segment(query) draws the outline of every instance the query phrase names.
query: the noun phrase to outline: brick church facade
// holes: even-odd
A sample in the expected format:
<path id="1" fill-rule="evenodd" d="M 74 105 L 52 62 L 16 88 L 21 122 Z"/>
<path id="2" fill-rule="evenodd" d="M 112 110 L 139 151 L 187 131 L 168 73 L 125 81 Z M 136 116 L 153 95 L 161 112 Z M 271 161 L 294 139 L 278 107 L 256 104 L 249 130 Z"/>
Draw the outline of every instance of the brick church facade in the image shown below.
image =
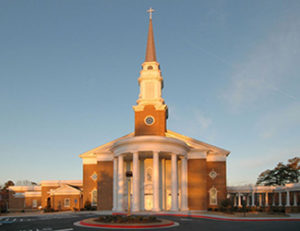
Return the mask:
<path id="1" fill-rule="evenodd" d="M 226 161 L 229 151 L 177 133 L 167 129 L 168 108 L 162 97 L 163 79 L 161 74 L 160 65 L 157 61 L 154 41 L 152 20 L 150 17 L 146 55 L 138 80 L 140 92 L 137 104 L 133 106 L 135 117 L 135 126 L 133 132 L 82 154 L 83 168 L 83 201 L 91 200 L 99 210 L 127 211 L 128 192 L 129 192 L 132 211 L 179 211 L 194 210 L 201 211 L 216 207 L 220 201 L 226 198 Z M 133 172 L 128 184 L 127 171 Z"/>
<path id="2" fill-rule="evenodd" d="M 49 206 L 57 210 L 79 209 L 88 203 L 100 210 L 127 211 L 128 194 L 130 198 L 132 211 L 204 211 L 210 208 L 215 208 L 226 196 L 226 159 L 230 152 L 226 150 L 180 134 L 167 129 L 168 108 L 162 97 L 163 81 L 159 63 L 157 62 L 153 31 L 152 19 L 150 16 L 146 54 L 138 80 L 140 92 L 137 102 L 133 107 L 135 118 L 134 131 L 124 136 L 79 155 L 83 163 L 83 181 L 43 181 L 40 186 L 33 186 L 33 188 L 24 188 L 10 187 L 11 195 L 11 208 L 16 208 L 27 206 L 36 208 Z M 131 172 L 130 182 L 126 176 L 126 172 Z"/>

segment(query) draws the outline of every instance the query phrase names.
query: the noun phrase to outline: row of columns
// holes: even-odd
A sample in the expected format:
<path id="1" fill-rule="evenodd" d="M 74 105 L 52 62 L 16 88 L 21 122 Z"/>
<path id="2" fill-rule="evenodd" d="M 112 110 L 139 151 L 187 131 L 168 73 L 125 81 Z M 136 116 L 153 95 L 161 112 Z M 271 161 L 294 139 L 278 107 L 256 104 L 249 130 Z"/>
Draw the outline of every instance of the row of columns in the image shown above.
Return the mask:
<path id="1" fill-rule="evenodd" d="M 264 192 L 266 193 L 257 193 L 259 194 L 259 198 L 258 202 L 259 206 L 263 206 L 262 199 L 263 194 L 265 194 L 265 205 L 266 207 L 269 206 L 269 192 Z M 242 207 L 242 203 L 241 198 L 243 196 L 241 192 L 240 194 L 238 191 L 238 193 L 234 195 L 234 206 Z M 286 207 L 290 207 L 291 206 L 290 201 L 290 191 L 286 191 L 286 203 L 285 205 Z M 278 206 L 283 206 L 282 201 L 282 192 L 278 192 Z M 293 206 L 296 207 L 297 205 L 297 197 L 296 192 L 293 192 Z M 252 192 L 251 199 L 251 206 L 255 206 L 255 192 Z M 250 194 L 247 194 L 246 197 L 246 206 L 250 206 Z M 274 206 L 276 205 L 275 200 L 275 193 L 273 193 L 272 200 L 272 206 Z M 236 202 L 236 198 L 237 196 L 237 200 Z"/>
<path id="2" fill-rule="evenodd" d="M 124 161 L 124 155 L 120 155 L 114 158 L 113 165 L 114 170 L 113 171 L 114 176 L 113 179 L 113 211 L 124 211 L 124 189 L 125 184 Z M 132 180 L 133 184 L 132 201 L 132 210 L 135 212 L 140 210 L 140 198 L 145 195 L 140 195 L 140 175 L 139 156 L 139 152 L 133 152 L 133 161 L 132 159 L 133 165 L 132 169 L 133 171 L 133 175 Z M 153 211 L 160 211 L 160 196 L 159 187 L 160 183 L 159 158 L 159 152 L 153 150 L 153 171 L 152 175 L 153 183 Z M 178 176 L 177 161 L 178 159 L 177 154 L 173 153 L 171 155 L 171 165 L 172 179 L 171 196 L 172 199 L 171 208 L 172 211 L 179 211 L 178 202 Z M 181 210 L 188 210 L 187 189 L 187 158 L 183 157 L 181 160 Z"/>

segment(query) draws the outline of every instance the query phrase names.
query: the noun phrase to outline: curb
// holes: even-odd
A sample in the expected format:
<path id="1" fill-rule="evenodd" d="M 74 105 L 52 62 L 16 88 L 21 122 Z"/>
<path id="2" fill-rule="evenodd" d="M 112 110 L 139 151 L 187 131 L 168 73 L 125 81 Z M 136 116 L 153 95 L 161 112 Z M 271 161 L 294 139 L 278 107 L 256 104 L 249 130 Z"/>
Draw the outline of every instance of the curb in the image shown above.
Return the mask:
<path id="1" fill-rule="evenodd" d="M 75 222 L 74 225 L 84 227 L 93 228 L 112 229 L 154 229 L 169 228 L 174 227 L 179 225 L 179 223 L 171 221 L 170 222 L 170 223 L 165 224 L 141 225 L 133 224 L 135 225 L 126 225 L 108 224 L 99 224 L 89 223 L 82 221 L 78 221 L 80 222 Z"/>
<path id="2" fill-rule="evenodd" d="M 158 216 L 172 216 L 177 217 L 194 218 L 198 218 L 214 220 L 227 221 L 300 221 L 300 218 L 249 218 L 236 218 L 218 217 L 205 215 L 201 215 L 183 214 L 174 214 L 160 213 L 156 213 L 158 214 L 153 214 L 151 215 Z M 112 213 L 115 215 L 126 215 L 126 213 Z"/>

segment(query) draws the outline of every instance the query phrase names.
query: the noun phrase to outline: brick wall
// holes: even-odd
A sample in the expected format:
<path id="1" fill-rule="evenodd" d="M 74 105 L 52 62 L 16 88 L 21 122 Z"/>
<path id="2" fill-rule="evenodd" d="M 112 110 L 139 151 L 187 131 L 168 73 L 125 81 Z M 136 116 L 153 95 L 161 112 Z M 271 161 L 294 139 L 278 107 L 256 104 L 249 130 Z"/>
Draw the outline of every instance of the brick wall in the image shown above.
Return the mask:
<path id="1" fill-rule="evenodd" d="M 111 210 L 113 205 L 113 161 L 100 161 L 102 162 L 98 162 L 98 202 L 97 204 L 98 210 Z"/>
<path id="2" fill-rule="evenodd" d="M 206 175 L 207 181 L 207 198 L 208 198 L 207 202 L 207 206 L 210 208 L 215 208 L 219 206 L 217 205 L 210 205 L 209 202 L 209 190 L 213 187 L 215 187 L 217 190 L 217 201 L 219 205 L 222 200 L 226 199 L 227 194 L 226 189 L 226 163 L 225 161 L 221 161 L 219 162 L 207 162 L 207 177 Z M 208 175 L 213 169 L 217 174 L 217 176 L 213 179 Z"/>
<path id="3" fill-rule="evenodd" d="M 205 159 L 192 159 L 188 160 L 188 206 L 190 210 L 206 210 L 207 208 L 207 185 L 206 187 L 207 174 L 206 163 L 207 163 Z"/>
<path id="4" fill-rule="evenodd" d="M 97 180 L 94 181 L 91 177 L 95 171 L 95 173 L 97 173 L 99 179 L 98 168 L 97 164 L 86 164 L 88 165 L 83 165 L 83 207 L 87 201 L 91 202 L 91 191 L 98 188 L 97 181 Z"/>
<path id="5" fill-rule="evenodd" d="M 165 136 L 166 128 L 166 110 L 162 110 L 160 111 L 156 110 L 154 106 L 152 105 L 146 105 L 143 111 L 139 111 L 135 112 L 135 134 L 136 136 L 145 135 L 154 135 Z M 144 122 L 146 116 L 147 116 L 150 115 L 154 117 L 155 121 L 151 126 L 146 125 Z"/>
<path id="6" fill-rule="evenodd" d="M 53 209 L 55 210 L 64 211 L 70 210 L 74 210 L 75 207 L 78 211 L 80 208 L 80 195 L 54 195 L 56 196 L 51 196 L 51 204 L 53 205 Z M 65 199 L 69 199 L 70 203 L 70 205 L 66 207 L 65 206 Z M 77 202 L 74 201 L 76 200 Z"/>

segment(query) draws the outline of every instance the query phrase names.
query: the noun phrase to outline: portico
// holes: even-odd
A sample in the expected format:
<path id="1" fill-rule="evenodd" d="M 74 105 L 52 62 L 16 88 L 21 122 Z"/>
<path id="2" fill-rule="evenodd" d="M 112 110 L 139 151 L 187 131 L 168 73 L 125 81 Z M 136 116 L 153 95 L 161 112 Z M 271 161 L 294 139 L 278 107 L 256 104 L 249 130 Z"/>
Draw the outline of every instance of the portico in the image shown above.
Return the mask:
<path id="1" fill-rule="evenodd" d="M 132 194 L 131 197 L 132 211 L 137 211 L 150 210 L 154 211 L 169 210 L 175 211 L 188 209 L 187 200 L 187 154 L 190 148 L 182 141 L 174 138 L 155 136 L 138 136 L 121 140 L 117 142 L 112 146 L 111 150 L 114 156 L 113 160 L 114 172 L 114 176 L 113 189 L 115 198 L 113 200 L 113 207 L 115 211 L 126 211 L 128 192 L 125 176 L 126 170 L 131 170 L 133 173 L 132 181 L 130 185 Z M 171 173 L 171 179 L 167 179 L 167 172 Z M 167 181 L 169 181 L 169 184 L 163 183 Z M 170 162 L 169 165 L 165 163 Z"/>

